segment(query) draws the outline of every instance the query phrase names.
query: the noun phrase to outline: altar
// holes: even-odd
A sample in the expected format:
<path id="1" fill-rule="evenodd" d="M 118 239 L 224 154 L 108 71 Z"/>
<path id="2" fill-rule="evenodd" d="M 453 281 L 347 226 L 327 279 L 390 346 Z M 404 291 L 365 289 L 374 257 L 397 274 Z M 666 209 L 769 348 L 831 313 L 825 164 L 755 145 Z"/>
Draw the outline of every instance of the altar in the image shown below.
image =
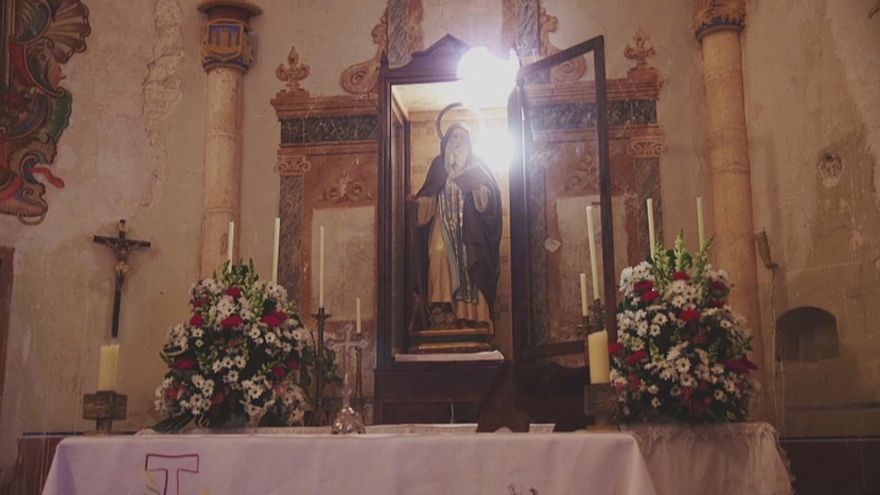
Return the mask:
<path id="1" fill-rule="evenodd" d="M 472 434 L 475 425 L 402 425 L 370 427 L 366 435 L 334 436 L 319 428 L 260 429 L 252 433 L 231 434 L 147 435 L 68 438 L 59 444 L 43 494 L 214 494 L 347 493 L 566 494 L 783 494 L 792 493 L 789 478 L 772 426 L 761 423 L 712 426 L 643 426 L 621 431 L 601 432 L 548 433 L 546 426 L 533 426 L 531 433 Z"/>

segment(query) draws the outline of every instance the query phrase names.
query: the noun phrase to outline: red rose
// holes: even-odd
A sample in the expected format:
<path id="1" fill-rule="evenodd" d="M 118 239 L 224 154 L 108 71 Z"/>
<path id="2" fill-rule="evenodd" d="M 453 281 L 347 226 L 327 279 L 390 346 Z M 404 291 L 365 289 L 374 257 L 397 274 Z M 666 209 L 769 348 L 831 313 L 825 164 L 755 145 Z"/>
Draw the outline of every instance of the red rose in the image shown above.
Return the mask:
<path id="1" fill-rule="evenodd" d="M 683 320 L 688 323 L 699 321 L 701 314 L 698 309 L 689 309 L 681 312 L 680 317 Z"/>
<path id="2" fill-rule="evenodd" d="M 212 400 L 212 406 L 218 406 L 223 403 L 225 399 L 225 395 L 221 392 L 217 392 L 213 395 Z"/>
<path id="3" fill-rule="evenodd" d="M 178 398 L 179 388 L 175 387 L 167 388 L 164 394 L 164 398 L 167 400 L 175 400 Z"/>
<path id="4" fill-rule="evenodd" d="M 623 350 L 624 346 L 621 342 L 615 342 L 609 345 L 609 351 L 610 355 L 615 356 L 619 355 L 620 351 Z"/>
<path id="5" fill-rule="evenodd" d="M 230 296 L 234 298 L 237 298 L 241 296 L 241 289 L 237 287 L 229 287 L 231 288 L 227 289 L 225 293 Z"/>
<path id="6" fill-rule="evenodd" d="M 710 288 L 715 291 L 726 291 L 727 289 L 726 285 L 723 282 L 719 281 L 712 281 L 710 285 Z"/>
<path id="7" fill-rule="evenodd" d="M 287 315 L 281 311 L 275 311 L 264 316 L 261 320 L 262 322 L 271 327 L 276 327 L 280 325 L 287 319 Z"/>
<path id="8" fill-rule="evenodd" d="M 710 307 L 719 308 L 723 308 L 726 303 L 726 301 L 722 299 L 723 300 L 718 300 L 710 301 L 709 304 Z"/>
<path id="9" fill-rule="evenodd" d="M 300 369 L 300 363 L 296 361 L 292 360 L 288 360 L 287 362 L 286 360 L 286 365 L 288 368 L 292 370 L 296 370 Z"/>
<path id="10" fill-rule="evenodd" d="M 196 313 L 191 318 L 190 322 L 189 322 L 191 326 L 196 327 L 201 327 L 204 323 L 204 319 L 200 314 Z"/>
<path id="11" fill-rule="evenodd" d="M 194 307 L 199 308 L 205 305 L 208 301 L 204 298 L 197 298 L 192 303 Z"/>
<path id="12" fill-rule="evenodd" d="M 649 291 L 651 291 L 654 287 L 654 282 L 650 280 L 643 280 L 634 284 L 634 290 L 639 293 L 643 293 Z"/>
<path id="13" fill-rule="evenodd" d="M 690 280 L 690 276 L 685 272 L 683 271 L 678 271 L 673 274 L 673 280 L 687 281 Z"/>
<path id="14" fill-rule="evenodd" d="M 630 375 L 630 384 L 631 390 L 635 392 L 636 391 L 641 387 L 642 382 L 639 377 L 635 374 L 631 374 L 633 375 Z"/>
<path id="15" fill-rule="evenodd" d="M 651 303 L 657 300 L 661 295 L 655 290 L 651 290 L 641 295 L 641 301 L 645 303 Z"/>
<path id="16" fill-rule="evenodd" d="M 700 345 L 706 343 L 707 339 L 707 332 L 702 330 L 697 333 L 693 340 L 694 344 Z"/>
<path id="17" fill-rule="evenodd" d="M 757 369 L 757 366 L 746 358 L 744 357 L 738 360 L 728 360 L 724 362 L 724 365 L 727 370 L 732 371 L 737 374 L 743 374 L 747 373 L 751 370 Z"/>
<path id="18" fill-rule="evenodd" d="M 189 370 L 197 368 L 197 363 L 194 359 L 186 358 L 177 358 L 172 365 L 172 368 L 179 370 Z"/>
<path id="19" fill-rule="evenodd" d="M 287 375 L 288 371 L 285 367 L 285 366 L 280 364 L 273 367 L 272 372 L 276 377 L 281 378 L 285 377 Z"/>
<path id="20" fill-rule="evenodd" d="M 693 393 L 693 389 L 690 387 L 682 387 L 681 392 L 681 394 L 684 399 L 684 400 L 689 401 Z"/>
<path id="21" fill-rule="evenodd" d="M 632 353 L 627 359 L 627 363 L 630 365 L 635 365 L 647 358 L 648 356 L 647 352 L 643 350 L 639 350 Z"/>
<path id="22" fill-rule="evenodd" d="M 231 315 L 224 319 L 221 323 L 222 326 L 226 328 L 230 328 L 239 326 L 243 322 L 242 318 L 238 315 Z"/>

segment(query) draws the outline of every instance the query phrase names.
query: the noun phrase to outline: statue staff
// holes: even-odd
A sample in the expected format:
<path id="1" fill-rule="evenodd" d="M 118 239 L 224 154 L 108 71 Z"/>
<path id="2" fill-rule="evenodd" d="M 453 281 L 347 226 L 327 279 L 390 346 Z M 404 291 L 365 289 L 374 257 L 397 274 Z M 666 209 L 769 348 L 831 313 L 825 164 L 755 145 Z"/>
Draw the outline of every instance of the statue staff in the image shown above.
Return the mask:
<path id="1" fill-rule="evenodd" d="M 94 242 L 108 246 L 113 250 L 116 257 L 115 272 L 115 288 L 112 327 L 112 338 L 118 338 L 119 320 L 122 288 L 127 270 L 128 260 L 129 255 L 134 249 L 141 248 L 149 248 L 151 243 L 146 241 L 126 239 L 127 231 L 126 222 L 124 219 L 119 221 L 117 237 L 111 237 L 95 235 Z"/>

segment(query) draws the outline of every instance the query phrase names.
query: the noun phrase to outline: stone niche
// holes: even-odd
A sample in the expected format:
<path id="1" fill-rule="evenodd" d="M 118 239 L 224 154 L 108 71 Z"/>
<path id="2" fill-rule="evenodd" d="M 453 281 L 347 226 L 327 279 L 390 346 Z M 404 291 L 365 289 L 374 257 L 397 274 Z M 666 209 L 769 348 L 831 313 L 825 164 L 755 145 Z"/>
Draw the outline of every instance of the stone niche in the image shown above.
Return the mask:
<path id="1" fill-rule="evenodd" d="M 839 346 L 837 321 L 834 315 L 820 308 L 807 306 L 793 309 L 783 314 L 777 321 L 777 340 L 776 344 L 778 361 L 798 361 L 815 362 L 825 359 L 835 358 L 839 356 Z"/>

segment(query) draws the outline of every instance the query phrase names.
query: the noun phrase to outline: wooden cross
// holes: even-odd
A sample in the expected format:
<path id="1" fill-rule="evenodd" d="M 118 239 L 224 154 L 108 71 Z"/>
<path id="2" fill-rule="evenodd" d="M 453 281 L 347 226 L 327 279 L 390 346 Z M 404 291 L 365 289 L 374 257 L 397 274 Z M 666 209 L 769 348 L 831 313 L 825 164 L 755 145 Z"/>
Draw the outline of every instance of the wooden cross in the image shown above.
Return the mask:
<path id="1" fill-rule="evenodd" d="M 340 350 L 342 357 L 343 383 L 343 407 L 348 407 L 350 403 L 351 388 L 348 379 L 348 375 L 349 349 L 364 350 L 368 345 L 367 339 L 362 334 L 352 335 L 353 328 L 351 323 L 347 323 L 343 328 L 344 336 L 341 338 L 335 338 L 327 339 L 327 348 L 334 350 Z"/>
<path id="2" fill-rule="evenodd" d="M 117 237 L 111 237 L 95 235 L 94 242 L 108 246 L 113 250 L 116 257 L 115 274 L 115 290 L 113 311 L 112 332 L 112 338 L 118 337 L 121 296 L 122 288 L 127 270 L 128 260 L 129 255 L 134 249 L 141 248 L 149 248 L 152 244 L 147 241 L 133 240 L 127 239 L 126 234 L 127 230 L 126 225 L 126 220 L 119 220 Z"/>

